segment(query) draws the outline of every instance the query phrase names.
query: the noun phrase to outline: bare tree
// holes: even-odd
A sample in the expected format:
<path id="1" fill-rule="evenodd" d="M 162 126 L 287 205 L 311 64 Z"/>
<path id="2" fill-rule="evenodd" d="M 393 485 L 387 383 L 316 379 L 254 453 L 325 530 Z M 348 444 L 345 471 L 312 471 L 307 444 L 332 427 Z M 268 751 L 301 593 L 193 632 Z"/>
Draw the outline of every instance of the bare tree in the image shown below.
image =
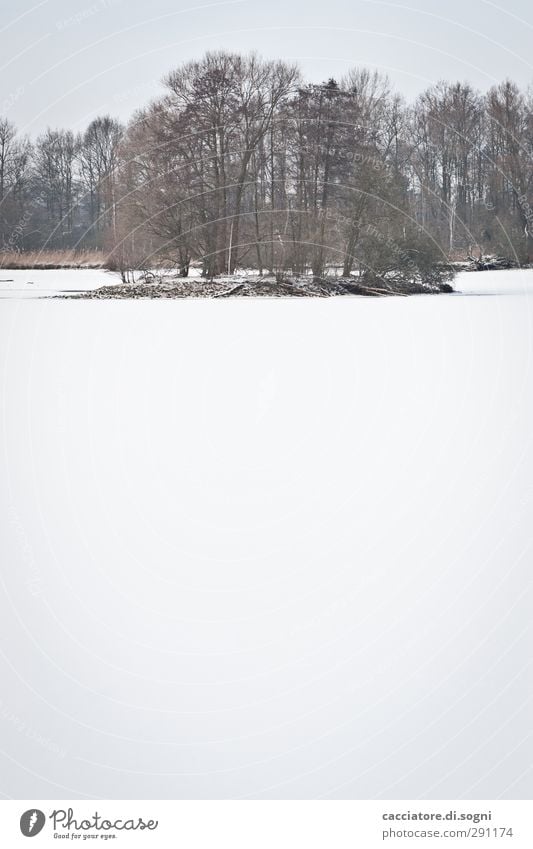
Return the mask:
<path id="1" fill-rule="evenodd" d="M 81 182 L 88 201 L 89 219 L 88 223 L 96 242 L 101 241 L 102 234 L 115 227 L 115 192 L 119 145 L 124 130 L 118 121 L 109 116 L 102 116 L 92 121 L 83 135 L 78 151 Z"/>
<path id="2" fill-rule="evenodd" d="M 391 239 L 401 252 L 403 273 L 408 271 L 409 240 L 423 256 L 443 257 L 479 253 L 499 253 L 516 262 L 527 262 L 533 252 L 533 92 L 523 93 L 509 80 L 482 95 L 465 82 L 441 82 L 423 92 L 411 107 L 394 93 L 387 77 L 365 68 L 353 68 L 339 81 L 331 79 L 320 85 L 304 84 L 296 66 L 218 50 L 179 67 L 165 78 L 165 94 L 135 115 L 125 132 L 112 116 L 96 117 L 80 137 L 67 130 L 47 130 L 32 147 L 7 120 L 0 120 L 0 241 L 27 246 L 99 246 L 120 260 L 121 267 L 168 265 L 185 277 L 192 266 L 200 267 L 204 277 L 233 273 L 239 267 L 322 276 L 339 267 L 343 275 L 368 274 L 373 261 L 382 256 L 384 268 L 394 254 Z"/>
<path id="3" fill-rule="evenodd" d="M 38 208 L 41 233 L 47 245 L 65 247 L 70 245 L 74 227 L 76 209 L 75 206 L 79 187 L 76 170 L 76 163 L 80 142 L 71 131 L 49 129 L 37 139 L 34 156 L 34 185 L 38 195 Z"/>
<path id="4" fill-rule="evenodd" d="M 31 146 L 28 138 L 19 138 L 16 128 L 11 122 L 6 119 L 0 118 L 0 241 L 12 249 L 19 249 L 24 247 L 24 232 L 28 229 L 29 217 L 26 212 L 28 170 L 31 154 Z"/>

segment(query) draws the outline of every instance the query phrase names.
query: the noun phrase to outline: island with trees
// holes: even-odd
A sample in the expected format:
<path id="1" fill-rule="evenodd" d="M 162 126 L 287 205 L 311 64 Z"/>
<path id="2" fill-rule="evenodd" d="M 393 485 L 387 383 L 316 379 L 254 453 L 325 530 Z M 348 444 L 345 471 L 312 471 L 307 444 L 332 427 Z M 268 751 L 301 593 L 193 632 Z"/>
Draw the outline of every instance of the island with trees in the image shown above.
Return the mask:
<path id="1" fill-rule="evenodd" d="M 361 68 L 321 84 L 307 83 L 296 65 L 219 51 L 181 65 L 165 78 L 163 95 L 135 114 L 127 127 L 108 115 L 95 118 L 83 133 L 51 128 L 34 140 L 21 135 L 9 120 L 0 117 L 0 267 L 104 267 L 120 273 L 123 284 L 90 293 L 91 297 L 146 295 L 160 297 L 247 295 L 409 294 L 450 291 L 455 269 L 525 266 L 532 256 L 533 152 L 533 97 L 508 80 L 482 94 L 466 83 L 437 83 L 407 105 L 382 74 Z"/>

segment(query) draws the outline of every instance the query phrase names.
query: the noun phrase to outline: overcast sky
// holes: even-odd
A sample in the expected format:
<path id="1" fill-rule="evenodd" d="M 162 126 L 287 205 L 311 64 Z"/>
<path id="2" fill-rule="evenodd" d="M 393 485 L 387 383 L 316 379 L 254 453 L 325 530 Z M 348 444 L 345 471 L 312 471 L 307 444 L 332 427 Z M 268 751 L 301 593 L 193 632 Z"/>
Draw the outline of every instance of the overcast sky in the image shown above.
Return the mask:
<path id="1" fill-rule="evenodd" d="M 160 78 L 171 68 L 210 49 L 256 50 L 266 57 L 298 61 L 309 78 L 315 81 L 341 75 L 349 67 L 359 63 L 387 71 L 397 86 L 409 99 L 439 78 L 467 79 L 484 90 L 507 75 L 526 87 L 533 79 L 533 10 L 529 0 L 452 0 L 445 4 L 436 0 L 231 0 L 25 0 L 0 0 L 1 70 L 0 111 L 32 135 L 49 125 L 83 129 L 96 114 L 110 113 L 124 119 L 161 90 Z"/>

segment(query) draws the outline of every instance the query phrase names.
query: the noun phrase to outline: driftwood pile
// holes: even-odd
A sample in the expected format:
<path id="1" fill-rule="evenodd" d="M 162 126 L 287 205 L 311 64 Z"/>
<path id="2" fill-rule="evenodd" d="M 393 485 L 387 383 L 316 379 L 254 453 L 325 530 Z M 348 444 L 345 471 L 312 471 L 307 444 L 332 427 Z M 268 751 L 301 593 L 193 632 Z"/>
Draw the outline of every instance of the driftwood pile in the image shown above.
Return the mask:
<path id="1" fill-rule="evenodd" d="M 157 279 L 150 276 L 135 283 L 105 286 L 95 290 L 77 294 L 69 297 L 88 299 L 152 299 L 262 297 L 325 297 L 355 295 L 379 297 L 396 295 L 405 296 L 416 294 L 435 294 L 455 291 L 448 283 L 437 283 L 425 284 L 418 282 L 392 281 L 382 280 L 374 284 L 360 282 L 355 278 L 336 278 L 286 277 L 280 278 L 260 276 L 226 278 L 210 280 L 195 278 L 164 277 Z"/>
<path id="2" fill-rule="evenodd" d="M 506 257 L 498 256 L 489 256 L 477 258 L 470 256 L 468 258 L 468 263 L 463 270 L 467 271 L 507 270 L 519 267 L 518 263 Z"/>

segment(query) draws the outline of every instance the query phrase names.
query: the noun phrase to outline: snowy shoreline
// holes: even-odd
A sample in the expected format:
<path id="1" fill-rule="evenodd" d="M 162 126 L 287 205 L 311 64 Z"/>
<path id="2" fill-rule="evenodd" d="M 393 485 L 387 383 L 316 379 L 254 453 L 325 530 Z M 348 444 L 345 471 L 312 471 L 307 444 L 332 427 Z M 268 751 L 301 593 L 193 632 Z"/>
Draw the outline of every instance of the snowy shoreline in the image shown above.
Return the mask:
<path id="1" fill-rule="evenodd" d="M 36 270 L 32 271 L 3 269 L 0 275 L 0 300 L 36 299 L 43 300 L 57 299 L 74 300 L 88 299 L 103 300 L 111 299 L 134 300 L 236 298 L 288 298 L 297 297 L 324 298 L 334 296 L 348 297 L 369 294 L 355 291 L 357 280 L 350 280 L 352 291 L 335 291 L 341 282 L 340 277 L 327 284 L 314 284 L 311 278 L 300 278 L 295 286 L 285 289 L 276 285 L 274 279 L 263 278 L 262 283 L 266 291 L 254 291 L 259 285 L 259 278 L 252 279 L 242 274 L 208 281 L 198 276 L 177 279 L 166 274 L 161 282 L 143 282 L 139 280 L 134 284 L 124 285 L 117 273 L 90 269 L 52 271 L 48 270 Z M 533 282 L 533 269 L 515 269 L 507 271 L 486 271 L 480 274 L 461 270 L 456 276 L 450 294 L 462 295 L 505 294 L 530 294 Z M 247 291 L 230 293 L 233 288 L 243 285 Z M 406 292 L 398 292 L 397 297 L 407 296 Z"/>
<path id="2" fill-rule="evenodd" d="M 256 297 L 260 298 L 307 297 L 363 296 L 367 297 L 406 296 L 417 294 L 430 294 L 453 293 L 453 288 L 447 283 L 424 284 L 417 282 L 401 282 L 385 281 L 377 285 L 365 285 L 354 278 L 323 279 L 319 280 L 303 277 L 288 277 L 278 281 L 273 277 L 252 276 L 246 277 L 234 276 L 214 279 L 163 277 L 159 279 L 146 279 L 134 284 L 125 284 L 102 287 L 75 295 L 63 295 L 63 297 L 73 297 L 85 299 L 123 299 L 152 298 L 156 299 Z"/>

